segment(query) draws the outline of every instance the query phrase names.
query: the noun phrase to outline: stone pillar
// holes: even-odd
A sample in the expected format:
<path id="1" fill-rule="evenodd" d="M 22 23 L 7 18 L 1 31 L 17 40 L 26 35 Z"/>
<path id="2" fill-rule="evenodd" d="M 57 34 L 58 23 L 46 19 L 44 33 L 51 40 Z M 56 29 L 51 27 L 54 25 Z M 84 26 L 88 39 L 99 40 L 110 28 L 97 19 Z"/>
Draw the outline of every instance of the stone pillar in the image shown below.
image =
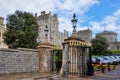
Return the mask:
<path id="1" fill-rule="evenodd" d="M 62 47 L 64 47 L 63 52 L 62 67 L 60 73 L 60 75 L 65 75 L 63 76 L 68 75 L 69 63 L 68 65 L 69 53 L 68 48 L 68 44 L 66 44 Z"/>
<path id="2" fill-rule="evenodd" d="M 39 45 L 38 48 L 40 56 L 39 65 L 39 72 L 50 72 L 51 71 L 50 68 L 51 64 L 50 66 L 50 62 L 51 58 L 50 60 L 51 56 L 50 58 L 51 54 L 51 50 L 53 50 L 53 45 L 52 45 L 49 43 L 43 43 Z"/>

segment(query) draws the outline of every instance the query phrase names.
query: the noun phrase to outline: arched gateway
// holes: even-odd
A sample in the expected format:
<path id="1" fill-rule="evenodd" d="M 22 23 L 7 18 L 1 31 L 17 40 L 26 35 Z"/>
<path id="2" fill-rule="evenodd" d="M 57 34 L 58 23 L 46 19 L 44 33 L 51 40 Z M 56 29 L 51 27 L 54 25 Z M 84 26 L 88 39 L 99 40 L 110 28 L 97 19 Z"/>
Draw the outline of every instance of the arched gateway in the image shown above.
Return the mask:
<path id="1" fill-rule="evenodd" d="M 85 76 L 90 72 L 87 67 L 88 66 L 92 67 L 91 66 L 91 64 L 92 63 L 88 64 L 87 66 L 87 62 L 88 61 L 89 61 L 91 62 L 91 57 L 90 55 L 91 49 L 91 43 L 87 43 L 80 39 L 78 39 L 76 29 L 75 30 L 77 21 L 78 20 L 74 17 L 76 17 L 74 13 L 73 18 L 71 21 L 73 24 L 73 31 L 72 36 L 67 39 L 64 40 L 63 47 L 63 52 L 62 67 L 60 73 L 60 74 L 65 76 L 72 75 L 81 76 Z M 88 59 L 89 60 L 87 60 L 87 54 L 89 54 L 90 58 L 89 56 Z"/>

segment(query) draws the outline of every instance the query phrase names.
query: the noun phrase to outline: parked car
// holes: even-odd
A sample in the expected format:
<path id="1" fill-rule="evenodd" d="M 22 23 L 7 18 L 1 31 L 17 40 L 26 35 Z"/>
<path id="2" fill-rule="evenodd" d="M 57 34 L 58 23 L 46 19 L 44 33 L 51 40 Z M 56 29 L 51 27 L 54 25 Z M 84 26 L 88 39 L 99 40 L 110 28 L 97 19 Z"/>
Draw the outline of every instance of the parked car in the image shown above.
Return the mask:
<path id="1" fill-rule="evenodd" d="M 98 57 L 96 57 L 102 60 L 102 64 L 108 64 L 112 63 L 110 60 L 106 59 L 102 56 Z"/>
<path id="2" fill-rule="evenodd" d="M 114 58 L 117 59 L 118 63 L 120 63 L 120 56 L 116 55 L 113 55 Z"/>
<path id="3" fill-rule="evenodd" d="M 92 57 L 92 64 L 99 64 L 99 60 L 98 60 L 94 57 Z"/>
<path id="4" fill-rule="evenodd" d="M 118 64 L 119 63 L 118 59 L 117 59 L 113 56 L 109 56 L 114 62 L 114 64 Z"/>
<path id="5" fill-rule="evenodd" d="M 103 59 L 105 58 L 100 57 L 96 56 L 98 57 L 93 57 L 95 58 L 97 63 L 102 64 L 108 64 L 109 62 L 110 61 Z"/>
<path id="6" fill-rule="evenodd" d="M 116 62 L 108 56 L 103 56 L 104 59 L 109 60 L 109 64 L 114 64 Z"/>

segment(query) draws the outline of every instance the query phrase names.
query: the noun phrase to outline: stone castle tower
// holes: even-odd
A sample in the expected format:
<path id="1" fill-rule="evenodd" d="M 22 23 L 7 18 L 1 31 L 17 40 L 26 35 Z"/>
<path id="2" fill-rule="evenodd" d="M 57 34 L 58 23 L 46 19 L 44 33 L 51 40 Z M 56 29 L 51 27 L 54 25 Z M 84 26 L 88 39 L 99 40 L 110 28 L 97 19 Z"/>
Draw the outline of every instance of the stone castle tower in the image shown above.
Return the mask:
<path id="1" fill-rule="evenodd" d="M 53 44 L 59 46 L 61 46 L 61 44 L 64 40 L 64 39 L 68 37 L 68 32 L 64 30 L 64 33 L 62 33 L 57 29 L 59 29 L 58 24 L 58 19 L 57 14 L 55 14 L 51 15 L 51 12 L 47 13 L 44 11 L 40 13 L 42 14 L 38 16 L 37 15 L 36 13 L 35 16 L 36 16 L 39 26 L 39 31 L 38 29 L 39 34 L 37 40 L 39 43 L 43 42 L 45 39 L 45 34 L 44 29 L 45 31 L 45 26 L 48 26 L 48 31 L 49 29 L 48 36 L 48 41 Z"/>
<path id="2" fill-rule="evenodd" d="M 2 17 L 0 17 L 0 48 L 8 48 L 8 47 L 4 42 L 3 35 L 6 30 L 4 23 L 4 18 Z"/>
<path id="3" fill-rule="evenodd" d="M 115 32 L 107 31 L 103 31 L 103 32 L 96 34 L 96 36 L 100 36 L 105 38 L 107 41 L 109 45 L 108 49 L 111 50 L 118 50 L 120 47 L 118 44 L 120 44 L 117 40 L 117 33 Z"/>
<path id="4" fill-rule="evenodd" d="M 79 30 L 78 33 L 78 37 L 85 41 L 86 42 L 91 42 L 92 38 L 92 32 L 89 28 L 85 30 Z"/>
<path id="5" fill-rule="evenodd" d="M 103 32 L 96 34 L 96 36 L 100 36 L 106 38 L 106 39 L 108 43 L 113 42 L 117 42 L 117 33 L 109 31 L 103 31 Z"/>

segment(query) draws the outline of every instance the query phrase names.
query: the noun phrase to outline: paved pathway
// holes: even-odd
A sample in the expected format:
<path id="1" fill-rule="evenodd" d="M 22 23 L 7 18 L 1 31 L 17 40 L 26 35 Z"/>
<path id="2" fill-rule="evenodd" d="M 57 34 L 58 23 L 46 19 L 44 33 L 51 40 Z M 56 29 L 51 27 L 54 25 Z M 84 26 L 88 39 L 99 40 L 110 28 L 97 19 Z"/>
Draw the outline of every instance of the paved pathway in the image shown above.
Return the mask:
<path id="1" fill-rule="evenodd" d="M 120 66 L 119 64 L 115 70 L 107 71 L 106 69 L 105 73 L 98 72 L 98 74 L 96 71 L 94 78 L 94 80 L 98 79 L 99 80 L 120 80 Z"/>
<path id="2" fill-rule="evenodd" d="M 47 77 L 55 76 L 57 74 L 49 73 L 19 73 L 21 74 L 17 74 L 13 75 L 14 74 L 8 75 L 4 75 L 0 76 L 0 80 L 36 80 L 34 79 L 38 80 L 36 79 L 41 78 L 43 79 Z"/>
<path id="3" fill-rule="evenodd" d="M 106 69 L 105 73 L 101 73 L 99 70 L 99 72 L 95 72 L 95 75 L 94 76 L 82 77 L 79 78 L 74 76 L 67 78 L 62 78 L 58 75 L 53 73 L 25 73 L 12 75 L 8 75 L 0 76 L 0 80 L 120 80 L 120 66 L 119 64 L 115 70 L 107 71 Z"/>

